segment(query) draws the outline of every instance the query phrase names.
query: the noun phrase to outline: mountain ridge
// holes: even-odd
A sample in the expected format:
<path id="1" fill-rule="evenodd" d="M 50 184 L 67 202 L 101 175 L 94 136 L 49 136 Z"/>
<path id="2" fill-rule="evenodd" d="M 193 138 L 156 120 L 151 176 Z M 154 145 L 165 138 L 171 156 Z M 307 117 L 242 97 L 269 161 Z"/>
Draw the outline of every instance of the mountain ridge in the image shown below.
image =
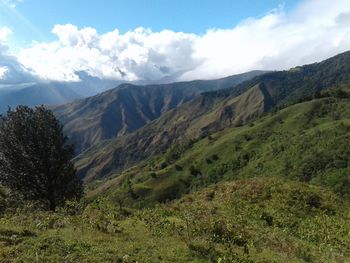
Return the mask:
<path id="1" fill-rule="evenodd" d="M 82 177 L 90 180 L 101 174 L 107 173 L 111 171 L 121 170 L 127 166 L 164 151 L 174 143 L 180 143 L 184 140 L 195 140 L 199 137 L 225 128 L 244 124 L 251 120 L 256 118 L 262 114 L 266 109 L 270 109 L 273 105 L 267 105 L 270 101 L 270 97 L 262 91 L 261 85 L 257 85 L 241 95 L 237 97 L 223 99 L 213 98 L 201 95 L 193 100 L 186 103 L 179 107 L 167 112 L 157 119 L 132 133 L 112 140 L 103 142 L 99 145 L 87 150 L 75 159 L 78 170 Z M 89 155 L 92 155 L 92 159 L 87 161 Z"/>
<path id="2" fill-rule="evenodd" d="M 247 73 L 231 76 L 216 80 L 198 80 L 165 84 L 157 84 L 141 86 L 132 84 L 121 84 L 117 88 L 106 91 L 95 96 L 80 100 L 67 104 L 58 106 L 53 108 L 55 114 L 65 126 L 65 131 L 71 142 L 76 145 L 77 154 L 102 140 L 121 136 L 134 131 L 155 119 L 165 112 L 178 106 L 194 98 L 203 92 L 231 87 L 255 76 L 267 72 L 261 71 L 253 71 Z"/>
<path id="3" fill-rule="evenodd" d="M 240 126 L 257 118 L 264 113 L 269 111 L 274 107 L 279 107 L 289 103 L 293 103 L 302 98 L 319 91 L 339 85 L 350 83 L 350 52 L 346 52 L 322 62 L 310 65 L 299 67 L 297 71 L 293 70 L 267 73 L 242 83 L 233 88 L 203 93 L 198 97 L 162 115 L 157 119 L 131 134 L 127 136 L 104 142 L 85 151 L 75 159 L 78 170 L 81 176 L 89 179 L 108 176 L 149 157 L 162 151 L 175 142 L 180 143 L 178 139 L 185 140 L 195 139 L 213 132 L 233 126 Z M 254 98 L 245 103 L 247 97 L 252 93 L 256 94 Z M 239 108 L 244 108 L 241 112 L 250 114 L 240 116 Z M 258 99 L 263 97 L 263 103 Z M 192 136 L 196 132 L 196 136 Z"/>

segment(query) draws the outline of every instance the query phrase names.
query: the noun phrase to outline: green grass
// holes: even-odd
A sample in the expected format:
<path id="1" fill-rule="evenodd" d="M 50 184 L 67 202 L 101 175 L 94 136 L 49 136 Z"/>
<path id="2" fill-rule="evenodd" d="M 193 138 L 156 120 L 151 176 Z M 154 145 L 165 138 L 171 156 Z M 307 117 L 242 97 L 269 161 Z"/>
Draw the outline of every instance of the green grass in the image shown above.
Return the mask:
<path id="1" fill-rule="evenodd" d="M 129 181 L 129 187 L 120 189 L 128 190 L 132 189 L 138 197 L 138 202 L 148 204 L 153 201 L 164 201 L 180 197 L 183 194 L 225 180 L 233 180 L 256 177 L 281 177 L 306 182 L 325 187 L 334 191 L 341 196 L 349 200 L 350 196 L 350 150 L 348 146 L 350 141 L 350 99 L 323 98 L 293 105 L 277 112 L 268 114 L 257 121 L 246 126 L 227 129 L 221 132 L 215 133 L 189 145 L 175 146 L 169 149 L 167 153 L 149 161 L 147 165 L 138 165 L 127 172 L 103 183 L 101 187 L 105 190 L 107 184 L 109 189 L 115 189 L 114 182 L 118 181 L 118 188 L 122 185 L 121 181 Z M 97 194 L 103 192 L 97 187 L 93 193 Z"/>
<path id="2" fill-rule="evenodd" d="M 350 262 L 350 256 L 350 150 L 348 146 L 350 141 L 350 98 L 322 98 L 301 103 L 267 114 L 255 122 L 245 126 L 226 129 L 187 144 L 173 145 L 166 153 L 132 167 L 113 178 L 88 185 L 86 198 L 81 203 L 70 203 L 55 213 L 44 212 L 27 205 L 21 208 L 5 208 L 9 199 L 3 190 L 0 195 L 0 262 Z"/>
<path id="3" fill-rule="evenodd" d="M 350 260 L 350 212 L 349 205 L 332 192 L 309 184 L 286 180 L 262 177 L 222 183 L 191 193 L 176 201 L 141 210 L 120 209 L 111 199 L 100 198 L 84 207 L 72 206 L 54 214 L 28 209 L 0 218 L 0 262 L 187 262 L 346 262 Z"/>

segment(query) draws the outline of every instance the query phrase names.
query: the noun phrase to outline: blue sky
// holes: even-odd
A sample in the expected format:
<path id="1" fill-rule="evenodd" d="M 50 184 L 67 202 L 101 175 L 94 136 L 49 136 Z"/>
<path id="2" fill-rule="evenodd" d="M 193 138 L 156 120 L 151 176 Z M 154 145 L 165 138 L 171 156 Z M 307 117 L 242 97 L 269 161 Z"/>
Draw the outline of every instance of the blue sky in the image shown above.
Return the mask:
<path id="1" fill-rule="evenodd" d="M 2 3 L 7 3 L 7 7 L 3 4 L 0 9 L 0 25 L 10 27 L 15 33 L 12 37 L 18 43 L 12 43 L 21 46 L 26 45 L 32 41 L 47 41 L 55 38 L 51 31 L 55 24 L 73 24 L 79 27 L 84 27 L 88 26 L 96 28 L 101 33 L 110 31 L 116 28 L 123 32 L 140 27 L 150 28 L 154 31 L 165 29 L 190 33 L 202 34 L 211 28 L 231 28 L 248 17 L 259 17 L 276 8 L 283 6 L 286 11 L 290 10 L 297 4 L 298 0 L 247 0 L 243 1 L 225 0 L 116 0 L 103 0 L 99 1 L 89 0 L 23 0 L 19 1 L 13 0 L 0 0 Z M 16 8 L 8 7 L 10 5 L 16 5 Z"/>
<path id="2" fill-rule="evenodd" d="M 135 81 L 140 80 L 157 81 L 165 78 L 172 81 L 219 78 L 252 70 L 286 70 L 293 67 L 320 61 L 350 49 L 350 7 L 349 0 L 247 0 L 240 1 L 228 0 L 147 0 L 104 1 L 80 0 L 0 0 L 0 82 L 5 82 L 24 74 L 23 79 L 29 79 L 31 75 L 44 80 L 67 81 L 80 81 L 78 72 L 84 72 L 89 75 L 103 79 L 115 79 L 125 81 Z"/>

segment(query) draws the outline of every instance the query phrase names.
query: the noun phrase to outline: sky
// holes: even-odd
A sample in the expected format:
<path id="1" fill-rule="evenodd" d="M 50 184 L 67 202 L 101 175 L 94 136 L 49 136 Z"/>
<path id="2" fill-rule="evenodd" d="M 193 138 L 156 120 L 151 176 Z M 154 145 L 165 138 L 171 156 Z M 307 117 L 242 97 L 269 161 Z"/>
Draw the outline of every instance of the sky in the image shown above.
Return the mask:
<path id="1" fill-rule="evenodd" d="M 165 29 L 189 33 L 202 34 L 211 28 L 231 28 L 244 19 L 250 16 L 259 17 L 280 6 L 284 6 L 287 11 L 296 5 L 297 0 L 256 0 L 252 1 L 212 0 L 106 0 L 99 1 L 91 0 L 49 0 L 45 1 L 39 0 L 0 0 L 3 4 L 0 13 L 0 23 L 8 26 L 16 32 L 15 38 L 23 45 L 27 44 L 34 40 L 39 41 L 54 40 L 54 36 L 50 33 L 55 24 L 73 24 L 80 28 L 85 27 L 93 27 L 99 32 L 103 33 L 111 31 L 117 28 L 121 33 L 140 27 L 149 28 L 156 32 Z"/>
<path id="2" fill-rule="evenodd" d="M 26 81 L 32 77 L 45 80 L 66 81 L 80 81 L 77 72 L 83 71 L 92 76 L 104 79 L 117 79 L 129 81 L 142 80 L 159 80 L 166 78 L 174 80 L 184 80 L 217 78 L 257 69 L 270 70 L 281 70 L 304 64 L 316 62 L 350 49 L 350 0 L 246 0 L 242 1 L 224 0 L 117 0 L 113 1 L 51 0 L 0 0 L 0 80 L 5 81 L 15 78 Z"/>

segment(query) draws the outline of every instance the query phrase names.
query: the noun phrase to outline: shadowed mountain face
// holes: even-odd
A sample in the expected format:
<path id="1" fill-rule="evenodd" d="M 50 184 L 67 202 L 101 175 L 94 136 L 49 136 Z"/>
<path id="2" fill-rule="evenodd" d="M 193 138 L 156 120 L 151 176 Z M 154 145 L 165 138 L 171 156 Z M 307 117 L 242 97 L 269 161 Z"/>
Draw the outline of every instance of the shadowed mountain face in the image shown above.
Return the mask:
<path id="1" fill-rule="evenodd" d="M 350 83 L 350 51 L 320 63 L 300 67 L 287 71 L 268 73 L 254 78 L 231 89 L 204 93 L 198 97 L 165 113 L 160 117 L 131 134 L 107 141 L 103 141 L 87 150 L 77 157 L 75 161 L 81 176 L 88 180 L 108 176 L 134 164 L 164 151 L 173 144 L 195 139 L 207 134 L 218 131 L 231 126 L 239 126 L 255 119 L 272 108 L 304 98 L 317 91 L 343 84 Z"/>
<path id="2" fill-rule="evenodd" d="M 229 88 L 266 72 L 259 71 L 255 71 L 216 80 L 200 80 L 167 84 L 140 86 L 129 84 L 123 84 L 114 89 L 105 92 L 95 96 L 53 108 L 55 114 L 65 126 L 65 131 L 70 139 L 70 142 L 75 144 L 77 153 L 78 153 L 104 140 L 118 137 L 134 131 L 157 118 L 162 114 L 196 97 L 203 92 Z"/>

